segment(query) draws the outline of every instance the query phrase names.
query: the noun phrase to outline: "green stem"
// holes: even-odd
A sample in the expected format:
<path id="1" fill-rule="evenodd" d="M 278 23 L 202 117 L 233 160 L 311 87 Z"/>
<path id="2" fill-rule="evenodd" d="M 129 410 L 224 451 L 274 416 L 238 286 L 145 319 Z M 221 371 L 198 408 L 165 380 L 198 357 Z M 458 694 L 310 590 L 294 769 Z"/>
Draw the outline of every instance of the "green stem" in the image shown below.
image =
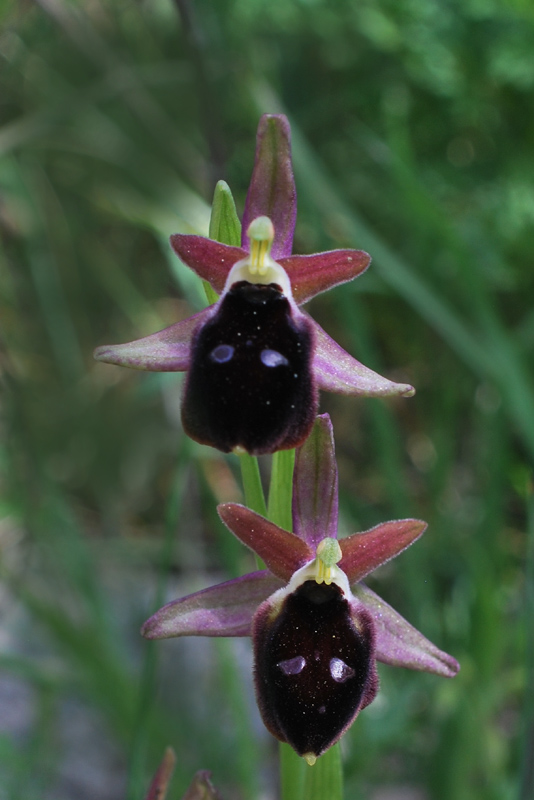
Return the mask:
<path id="1" fill-rule="evenodd" d="M 257 458 L 246 454 L 240 456 L 240 465 L 246 506 L 289 531 L 292 530 L 293 475 L 295 462 L 295 450 L 283 450 L 275 453 L 272 458 L 272 467 L 268 502 L 266 506 Z M 335 746 L 319 759 L 312 769 L 307 767 L 304 761 L 286 744 L 280 744 L 281 797 L 285 800 L 342 800 L 343 783 L 339 747 Z M 221 181 L 216 185 L 210 223 L 210 238 L 230 245 L 239 246 L 241 229 L 230 190 L 225 182 Z M 218 297 L 212 288 L 204 281 L 208 303 L 215 303 Z"/>
<path id="2" fill-rule="evenodd" d="M 534 787 L 534 768 L 532 754 L 534 747 L 534 636 L 532 630 L 532 616 L 534 612 L 534 486 L 530 485 L 527 488 L 527 512 L 528 538 L 526 568 L 525 593 L 526 647 L 527 674 L 523 718 L 523 735 L 524 749 L 519 792 L 519 800 L 528 800 L 532 795 Z"/>
<path id="3" fill-rule="evenodd" d="M 273 522 L 287 530 L 292 531 L 292 509 L 293 475 L 295 456 L 295 450 L 285 450 L 274 453 L 272 461 L 272 468 L 268 504 L 268 517 Z"/>
<path id="4" fill-rule="evenodd" d="M 343 794 L 343 777 L 340 750 L 339 744 L 336 744 L 317 760 L 315 765 L 306 769 L 304 787 L 304 796 L 305 800 L 342 800 Z"/>
<path id="5" fill-rule="evenodd" d="M 280 743 L 279 749 L 280 763 L 281 800 L 303 800 L 304 786 L 306 763 L 288 744 Z"/>
<path id="6" fill-rule="evenodd" d="M 239 456 L 245 501 L 247 507 L 266 517 L 267 511 L 257 457 L 250 456 L 249 454 L 244 454 Z"/>

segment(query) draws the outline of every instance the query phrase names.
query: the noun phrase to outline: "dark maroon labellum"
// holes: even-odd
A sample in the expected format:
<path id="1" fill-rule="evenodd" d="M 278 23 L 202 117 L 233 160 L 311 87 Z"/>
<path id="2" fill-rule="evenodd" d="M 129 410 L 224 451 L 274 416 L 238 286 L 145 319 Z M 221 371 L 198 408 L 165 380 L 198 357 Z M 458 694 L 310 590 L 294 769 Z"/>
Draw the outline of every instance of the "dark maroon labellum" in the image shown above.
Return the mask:
<path id="1" fill-rule="evenodd" d="M 242 281 L 233 285 L 223 298 L 215 315 L 202 325 L 193 337 L 191 356 L 182 407 L 182 419 L 185 431 L 193 439 L 228 453 L 238 445 L 253 455 L 295 447 L 306 438 L 314 421 L 317 405 L 317 394 L 312 377 L 313 333 L 311 325 L 305 316 L 293 317 L 290 304 L 276 284 L 262 285 Z"/>
<path id="2" fill-rule="evenodd" d="M 320 755 L 334 743 L 353 720 L 360 709 L 374 698 L 377 683 L 374 658 L 374 638 L 371 620 L 365 611 L 358 615 L 358 628 L 352 618 L 350 605 L 337 585 L 318 584 L 313 580 L 308 580 L 284 600 L 280 612 L 271 620 L 272 608 L 268 599 L 258 610 L 254 624 L 255 668 L 258 701 L 265 724 L 276 737 L 290 744 L 299 755 Z"/>

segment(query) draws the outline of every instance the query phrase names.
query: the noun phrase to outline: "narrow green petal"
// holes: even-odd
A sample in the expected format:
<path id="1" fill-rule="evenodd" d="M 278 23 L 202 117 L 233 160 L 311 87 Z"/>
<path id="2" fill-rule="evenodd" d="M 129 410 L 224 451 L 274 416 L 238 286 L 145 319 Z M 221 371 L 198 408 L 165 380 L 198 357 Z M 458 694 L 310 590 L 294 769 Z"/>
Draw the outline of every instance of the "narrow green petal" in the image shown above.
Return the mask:
<path id="1" fill-rule="evenodd" d="M 215 188 L 212 207 L 209 229 L 209 238 L 231 246 L 239 247 L 241 242 L 241 224 L 237 214 L 235 203 L 230 188 L 226 182 L 221 180 L 217 184 Z"/>

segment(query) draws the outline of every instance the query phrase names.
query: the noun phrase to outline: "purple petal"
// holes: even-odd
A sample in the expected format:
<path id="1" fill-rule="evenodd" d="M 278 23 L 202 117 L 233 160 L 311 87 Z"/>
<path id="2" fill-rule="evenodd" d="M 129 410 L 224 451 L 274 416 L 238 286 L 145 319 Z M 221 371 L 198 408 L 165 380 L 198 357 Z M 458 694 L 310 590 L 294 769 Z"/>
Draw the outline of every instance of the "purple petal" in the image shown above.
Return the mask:
<path id="1" fill-rule="evenodd" d="M 458 662 L 451 656 L 436 647 L 390 606 L 363 583 L 357 583 L 352 589 L 354 596 L 360 600 L 370 612 L 375 623 L 376 641 L 376 658 L 383 663 L 432 673 L 445 677 L 454 677 L 460 669 Z"/>
<path id="2" fill-rule="evenodd" d="M 197 325 L 210 315 L 212 308 L 207 308 L 197 314 L 156 333 L 132 342 L 116 345 L 104 345 L 94 350 L 94 358 L 99 361 L 141 370 L 158 371 L 185 371 L 189 365 L 189 355 L 192 334 Z"/>
<path id="3" fill-rule="evenodd" d="M 295 473 L 293 485 L 293 527 L 296 535 L 300 537 L 315 550 L 320 541 L 326 537 L 337 538 L 338 514 L 338 483 L 332 424 L 327 413 L 317 417 L 310 436 L 296 452 Z"/>
<path id="4" fill-rule="evenodd" d="M 252 176 L 244 208 L 242 232 L 242 245 L 248 252 L 249 244 L 246 232 L 251 222 L 259 216 L 268 216 L 274 225 L 275 236 L 271 251 L 272 257 L 276 260 L 291 254 L 296 218 L 296 193 L 291 158 L 291 136 L 289 123 L 285 115 L 275 115 L 265 114 L 260 118 L 257 134 L 255 160 Z"/>
<path id="5" fill-rule="evenodd" d="M 219 294 L 223 291 L 228 274 L 232 266 L 238 261 L 246 257 L 247 252 L 241 248 L 229 246 L 207 238 L 196 235 L 174 234 L 170 238 L 172 248 L 182 261 L 198 275 L 203 279 L 209 282 L 213 289 Z"/>
<path id="6" fill-rule="evenodd" d="M 340 541 L 343 556 L 338 565 L 347 575 L 351 583 L 359 581 L 368 574 L 400 553 L 421 536 L 427 526 L 425 522 L 412 519 L 393 521 L 380 524 L 368 531 L 355 534 Z"/>
<path id="7" fill-rule="evenodd" d="M 294 572 L 314 558 L 314 552 L 303 539 L 294 534 L 284 530 L 255 512 L 241 505 L 233 503 L 228 503 L 217 506 L 218 513 L 225 524 L 243 543 L 254 551 L 265 563 L 272 573 L 286 582 L 290 579 Z"/>
<path id="8" fill-rule="evenodd" d="M 289 275 L 295 301 L 299 304 L 305 303 L 318 294 L 343 283 L 350 281 L 365 271 L 371 260 L 370 256 L 364 251 L 352 250 L 336 250 L 308 255 L 296 255 L 285 258 L 280 258 L 279 262 Z"/>
<path id="9" fill-rule="evenodd" d="M 197 592 L 169 603 L 156 612 L 142 627 L 141 632 L 144 637 L 150 639 L 169 638 L 188 635 L 199 636 L 250 636 L 252 617 L 258 606 L 275 591 L 283 586 L 283 582 L 267 571 L 262 571 L 249 574 Z"/>
<path id="10" fill-rule="evenodd" d="M 386 379 L 364 366 L 351 356 L 332 339 L 326 333 L 318 324 L 314 322 L 316 333 L 316 351 L 314 361 L 314 370 L 319 389 L 342 394 L 377 397 L 397 395 L 408 397 L 412 396 L 416 392 L 412 386 L 405 384 L 397 384 Z"/>

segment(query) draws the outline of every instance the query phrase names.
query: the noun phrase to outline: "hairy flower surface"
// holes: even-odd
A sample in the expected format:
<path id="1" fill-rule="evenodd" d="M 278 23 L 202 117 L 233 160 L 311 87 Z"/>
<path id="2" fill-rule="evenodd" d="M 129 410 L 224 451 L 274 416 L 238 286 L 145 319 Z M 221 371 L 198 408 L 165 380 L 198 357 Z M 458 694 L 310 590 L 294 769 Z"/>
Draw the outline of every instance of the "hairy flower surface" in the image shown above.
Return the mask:
<path id="1" fill-rule="evenodd" d="M 365 367 L 334 342 L 316 322 L 298 307 L 319 293 L 361 275 L 371 261 L 368 254 L 359 250 L 338 250 L 310 255 L 291 255 L 296 216 L 296 193 L 291 161 L 290 132 L 288 121 L 283 115 L 264 115 L 259 122 L 254 169 L 244 209 L 241 247 L 230 246 L 202 236 L 177 234 L 171 236 L 171 245 L 181 260 L 221 295 L 217 302 L 199 313 L 150 336 L 126 344 L 97 347 L 96 360 L 142 370 L 165 371 L 187 371 L 182 408 L 183 427 L 192 438 L 226 452 L 233 450 L 258 454 L 295 447 L 303 442 L 312 427 L 318 405 L 318 390 L 361 396 L 413 395 L 412 386 L 394 383 Z"/>
<path id="2" fill-rule="evenodd" d="M 388 522 L 337 541 L 338 507 L 337 473 L 331 424 L 327 415 L 318 417 L 311 434 L 297 452 L 293 489 L 293 534 L 252 511 L 234 502 L 217 507 L 225 525 L 261 558 L 269 568 L 208 588 L 167 604 L 144 624 L 142 634 L 151 639 L 190 635 L 221 636 L 253 636 L 256 694 L 263 720 L 273 735 L 290 745 L 311 763 L 340 738 L 362 709 L 372 701 L 378 688 L 376 661 L 453 678 L 460 667 L 454 658 L 438 649 L 361 581 L 372 571 L 400 553 L 424 532 L 426 523 L 412 519 Z"/>

